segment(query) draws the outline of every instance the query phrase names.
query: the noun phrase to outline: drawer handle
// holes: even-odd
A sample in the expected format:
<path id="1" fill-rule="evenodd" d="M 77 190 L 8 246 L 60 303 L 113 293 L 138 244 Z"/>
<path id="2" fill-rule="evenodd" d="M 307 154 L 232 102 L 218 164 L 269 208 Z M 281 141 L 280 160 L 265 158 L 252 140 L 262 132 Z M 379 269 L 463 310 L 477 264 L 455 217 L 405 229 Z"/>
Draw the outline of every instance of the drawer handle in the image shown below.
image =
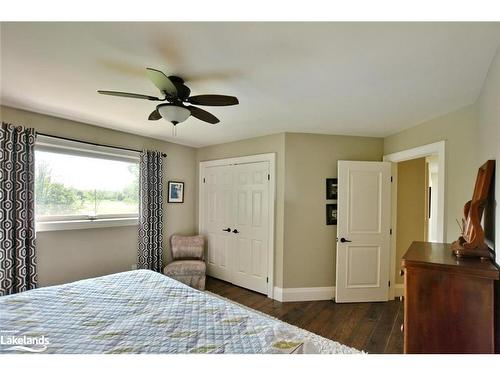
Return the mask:
<path id="1" fill-rule="evenodd" d="M 399 273 L 400 276 L 404 276 L 405 272 L 404 273 L 404 269 L 401 269 Z"/>
<path id="2" fill-rule="evenodd" d="M 401 324 L 400 330 L 402 331 L 400 332 L 404 332 L 404 324 Z"/>

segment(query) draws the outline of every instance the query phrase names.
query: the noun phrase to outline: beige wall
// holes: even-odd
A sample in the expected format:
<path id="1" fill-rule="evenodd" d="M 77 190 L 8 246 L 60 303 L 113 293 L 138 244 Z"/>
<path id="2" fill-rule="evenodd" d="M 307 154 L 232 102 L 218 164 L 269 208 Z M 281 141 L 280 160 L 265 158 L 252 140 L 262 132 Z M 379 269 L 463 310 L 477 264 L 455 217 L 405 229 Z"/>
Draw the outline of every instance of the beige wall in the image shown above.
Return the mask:
<path id="1" fill-rule="evenodd" d="M 36 237 L 36 247 L 39 286 L 55 285 L 92 277 L 130 270 L 132 264 L 136 263 L 137 251 L 137 226 L 127 226 L 108 228 L 73 230 L 68 230 L 49 232 L 37 232 Z"/>
<path id="2" fill-rule="evenodd" d="M 276 223 L 275 286 L 290 288 L 331 286 L 335 284 L 335 248 L 336 227 L 325 225 L 325 178 L 337 176 L 337 160 L 381 160 L 382 155 L 446 139 L 447 181 L 448 185 L 445 217 L 449 241 L 458 238 L 458 228 L 454 220 L 461 215 L 463 205 L 472 192 L 476 168 L 472 150 L 469 146 L 471 139 L 474 139 L 476 126 L 476 111 L 474 106 L 470 106 L 420 125 L 384 139 L 377 138 L 288 133 L 255 138 L 197 149 L 197 161 L 210 160 L 270 152 L 277 152 L 277 198 Z M 453 184 L 449 181 L 461 181 Z"/>
<path id="3" fill-rule="evenodd" d="M 425 241 L 426 211 L 425 207 L 426 203 L 426 162 L 425 158 L 421 158 L 397 163 L 397 204 L 396 237 L 396 283 L 403 284 L 403 277 L 399 275 L 399 271 L 402 257 L 410 245 L 414 241 Z"/>
<path id="4" fill-rule="evenodd" d="M 498 163 L 500 159 L 500 49 L 491 65 L 483 87 L 482 92 L 478 100 L 478 141 L 477 148 L 478 152 L 477 157 L 477 166 L 489 159 L 495 159 L 497 162 L 495 177 L 496 218 L 495 236 L 496 262 L 500 265 L 500 247 L 499 243 L 500 237 L 500 209 L 498 202 L 500 195 L 500 171 Z"/>
<path id="5" fill-rule="evenodd" d="M 477 109 L 475 105 L 471 105 L 390 136 L 384 139 L 384 154 L 388 154 L 443 140 L 446 141 L 445 221 L 445 241 L 450 242 L 456 240 L 460 232 L 456 219 L 462 217 L 463 207 L 466 201 L 471 199 L 478 166 L 475 149 L 477 136 Z"/>
<path id="6" fill-rule="evenodd" d="M 276 153 L 276 180 L 275 227 L 275 247 L 274 284 L 279 287 L 283 287 L 283 249 L 284 227 L 284 182 L 285 170 L 284 166 L 285 162 L 285 135 L 284 133 L 260 137 L 206 147 L 197 149 L 197 162 L 211 160 L 267 153 Z M 198 165 L 196 171 L 198 172 Z"/>
<path id="7" fill-rule="evenodd" d="M 325 225 L 325 178 L 337 176 L 337 160 L 382 160 L 383 140 L 379 138 L 373 138 L 290 133 L 272 135 L 207 147 L 198 149 L 197 160 L 202 161 L 272 152 L 277 153 L 277 176 L 275 246 L 275 286 L 287 288 L 333 286 L 335 281 L 335 248 L 336 227 Z"/>
<path id="8" fill-rule="evenodd" d="M 284 282 L 284 286 L 288 288 L 334 286 L 335 280 L 336 226 L 326 226 L 325 208 L 326 202 L 325 179 L 337 177 L 337 160 L 353 160 L 382 161 L 383 139 L 377 138 L 293 133 L 286 133 L 285 138 L 286 155 L 285 160 L 285 197 Z"/>
<path id="9" fill-rule="evenodd" d="M 126 227 L 47 232 L 37 232 L 37 256 L 39 267 L 39 281 L 42 286 L 66 282 L 121 271 L 130 270 L 132 264 L 136 263 L 137 226 Z M 185 204 L 165 204 L 166 225 L 165 234 L 165 245 L 170 234 L 175 233 L 190 234 L 196 232 L 196 150 L 192 148 L 72 121 L 6 107 L 0 107 L 2 121 L 36 128 L 39 132 L 81 140 L 138 149 L 147 148 L 160 150 L 168 154 L 165 175 L 165 197 L 167 180 L 185 181 Z"/>

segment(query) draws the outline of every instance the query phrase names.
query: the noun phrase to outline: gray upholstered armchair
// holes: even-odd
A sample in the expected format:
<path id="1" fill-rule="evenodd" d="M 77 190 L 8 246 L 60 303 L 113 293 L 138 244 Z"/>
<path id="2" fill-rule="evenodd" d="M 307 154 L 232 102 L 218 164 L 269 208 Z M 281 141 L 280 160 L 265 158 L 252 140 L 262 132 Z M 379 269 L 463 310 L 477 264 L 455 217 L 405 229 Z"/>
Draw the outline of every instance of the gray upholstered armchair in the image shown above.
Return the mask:
<path id="1" fill-rule="evenodd" d="M 203 236 L 188 236 L 172 235 L 170 241 L 172 258 L 172 262 L 167 265 L 164 269 L 164 274 L 192 287 L 201 290 L 205 290 L 206 267 L 204 259 L 204 246 L 205 242 Z"/>

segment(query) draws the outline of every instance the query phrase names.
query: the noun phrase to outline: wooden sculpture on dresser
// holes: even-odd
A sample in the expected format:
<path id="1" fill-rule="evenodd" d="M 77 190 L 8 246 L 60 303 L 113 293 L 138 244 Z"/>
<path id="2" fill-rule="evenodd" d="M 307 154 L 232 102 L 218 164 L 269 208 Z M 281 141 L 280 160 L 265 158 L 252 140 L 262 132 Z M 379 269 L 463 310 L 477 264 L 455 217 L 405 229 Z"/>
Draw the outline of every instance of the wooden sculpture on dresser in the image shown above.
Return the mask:
<path id="1" fill-rule="evenodd" d="M 483 213 L 488 197 L 491 182 L 495 166 L 495 160 L 489 160 L 480 167 L 477 176 L 472 200 L 468 201 L 464 207 L 464 217 L 462 220 L 462 234 L 457 241 L 453 242 L 451 248 L 457 257 L 479 257 L 483 260 L 491 260 L 491 255 L 489 249 L 485 241 L 485 237 L 481 222 Z"/>

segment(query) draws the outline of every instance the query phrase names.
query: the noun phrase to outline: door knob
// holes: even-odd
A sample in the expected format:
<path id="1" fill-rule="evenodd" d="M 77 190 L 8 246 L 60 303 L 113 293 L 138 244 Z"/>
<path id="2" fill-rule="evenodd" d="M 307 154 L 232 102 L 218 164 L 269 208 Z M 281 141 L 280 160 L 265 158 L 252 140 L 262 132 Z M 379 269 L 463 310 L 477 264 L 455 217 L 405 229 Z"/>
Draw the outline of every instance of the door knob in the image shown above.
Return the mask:
<path id="1" fill-rule="evenodd" d="M 351 242 L 353 241 L 348 240 L 343 237 L 340 239 L 341 244 L 342 243 Z"/>
<path id="2" fill-rule="evenodd" d="M 229 233 L 231 230 L 229 227 L 225 229 L 223 229 L 221 230 Z"/>
<path id="3" fill-rule="evenodd" d="M 234 229 L 233 232 L 234 233 L 236 234 L 240 232 L 236 229 Z"/>

